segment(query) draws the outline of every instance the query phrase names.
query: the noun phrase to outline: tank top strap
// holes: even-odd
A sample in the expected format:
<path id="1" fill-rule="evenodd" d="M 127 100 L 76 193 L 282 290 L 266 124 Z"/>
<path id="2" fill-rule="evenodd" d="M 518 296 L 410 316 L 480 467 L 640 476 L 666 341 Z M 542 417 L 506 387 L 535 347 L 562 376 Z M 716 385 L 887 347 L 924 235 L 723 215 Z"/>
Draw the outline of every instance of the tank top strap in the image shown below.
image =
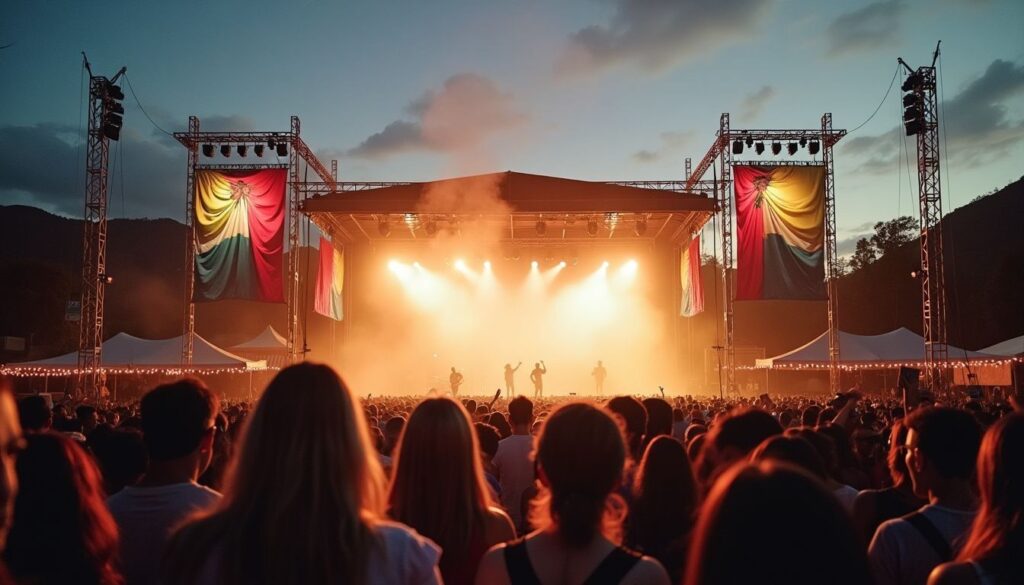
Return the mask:
<path id="1" fill-rule="evenodd" d="M 618 585 L 641 559 L 641 555 L 621 546 L 612 550 L 602 561 L 585 581 L 582 585 Z"/>
<path id="2" fill-rule="evenodd" d="M 507 544 L 504 550 L 504 556 L 506 568 L 511 585 L 542 585 L 531 564 L 527 551 L 525 538 L 520 540 Z"/>

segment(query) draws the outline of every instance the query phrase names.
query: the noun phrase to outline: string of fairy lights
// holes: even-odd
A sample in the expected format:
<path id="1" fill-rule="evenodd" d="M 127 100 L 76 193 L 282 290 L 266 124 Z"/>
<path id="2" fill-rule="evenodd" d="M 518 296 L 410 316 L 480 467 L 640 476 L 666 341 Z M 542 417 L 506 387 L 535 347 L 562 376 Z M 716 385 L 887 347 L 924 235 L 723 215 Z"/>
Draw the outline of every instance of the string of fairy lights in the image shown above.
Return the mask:
<path id="1" fill-rule="evenodd" d="M 877 362 L 863 362 L 839 364 L 838 368 L 843 371 L 854 371 L 892 369 L 897 369 L 902 367 L 921 368 L 927 366 L 925 361 L 879 361 Z M 736 366 L 737 370 L 749 371 L 764 370 L 809 371 L 817 370 L 826 372 L 829 368 L 828 362 L 796 362 L 758 366 Z M 973 368 L 990 366 L 1002 366 L 1015 363 L 1024 362 L 1024 356 L 995 359 L 950 360 L 946 362 L 947 367 L 958 368 Z"/>
<path id="2" fill-rule="evenodd" d="M 240 374 L 256 372 L 277 371 L 281 367 L 271 366 L 229 367 L 210 368 L 194 367 L 190 368 L 170 367 L 115 367 L 99 368 L 98 371 L 107 375 L 159 375 L 178 376 L 192 374 L 212 375 L 217 374 Z M 76 376 L 94 372 L 91 368 L 63 367 L 58 368 L 44 367 L 1 367 L 0 375 L 18 377 L 51 377 Z"/>

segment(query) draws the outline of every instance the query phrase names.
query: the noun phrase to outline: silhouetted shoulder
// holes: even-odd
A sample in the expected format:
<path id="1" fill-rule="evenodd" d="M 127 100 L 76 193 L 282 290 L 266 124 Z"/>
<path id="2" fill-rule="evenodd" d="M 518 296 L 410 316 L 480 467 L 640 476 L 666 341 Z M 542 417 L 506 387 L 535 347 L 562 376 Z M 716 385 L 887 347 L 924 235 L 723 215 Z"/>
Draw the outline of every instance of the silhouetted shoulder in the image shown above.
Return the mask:
<path id="1" fill-rule="evenodd" d="M 669 585 L 670 581 L 666 570 L 658 561 L 651 557 L 644 556 L 633 568 L 622 581 L 622 585 Z"/>
<path id="2" fill-rule="evenodd" d="M 974 568 L 969 563 L 963 562 L 951 562 L 942 564 L 933 569 L 928 580 L 928 585 L 975 585 L 979 584 Z"/>
<path id="3" fill-rule="evenodd" d="M 486 553 L 479 564 L 475 581 L 477 585 L 506 585 L 510 582 L 505 567 L 504 552 L 507 545 L 503 543 L 494 546 Z"/>

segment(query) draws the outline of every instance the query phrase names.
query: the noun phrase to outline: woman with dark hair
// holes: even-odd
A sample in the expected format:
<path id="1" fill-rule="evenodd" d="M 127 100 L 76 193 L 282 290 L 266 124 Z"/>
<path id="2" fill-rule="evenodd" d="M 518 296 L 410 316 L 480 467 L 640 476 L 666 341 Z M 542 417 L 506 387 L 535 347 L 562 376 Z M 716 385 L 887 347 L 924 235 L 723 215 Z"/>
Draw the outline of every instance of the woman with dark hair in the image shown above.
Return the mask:
<path id="1" fill-rule="evenodd" d="M 889 473 L 894 485 L 882 489 L 861 491 L 855 498 L 853 508 L 853 520 L 866 541 L 870 541 L 879 525 L 887 520 L 904 516 L 922 507 L 927 503 L 915 495 L 907 469 L 905 444 L 908 428 L 900 421 L 895 421 L 891 429 L 887 459 Z"/>
<path id="2" fill-rule="evenodd" d="M 483 473 L 478 439 L 468 413 L 460 403 L 450 398 L 427 398 L 415 408 L 406 423 L 396 451 L 388 500 L 390 517 L 413 528 L 439 545 L 443 551 L 439 565 L 444 582 L 449 585 L 472 584 L 481 558 L 491 546 L 515 539 L 515 532 L 509 515 L 493 505 Z"/>
<path id="3" fill-rule="evenodd" d="M 934 569 L 928 581 L 928 585 L 1004 585 L 1024 583 L 1024 475 L 1024 413 L 1018 412 L 1006 416 L 994 424 L 985 435 L 978 455 L 977 466 L 977 480 L 980 498 L 980 507 L 964 545 L 954 562 L 941 565 Z"/>
<path id="4" fill-rule="evenodd" d="M 520 541 L 506 545 L 498 545 L 486 554 L 477 573 L 477 585 L 591 583 L 660 585 L 669 583 L 666 573 L 656 560 L 641 556 L 615 544 L 621 528 L 624 503 L 615 491 L 621 482 L 626 458 L 626 447 L 620 427 L 608 413 L 588 403 L 570 403 L 560 407 L 549 416 L 540 435 L 534 456 L 542 492 L 534 502 L 531 520 L 538 529 Z"/>
<path id="5" fill-rule="evenodd" d="M 124 582 L 115 565 L 118 548 L 118 527 L 104 504 L 105 497 L 99 472 L 91 457 L 72 440 L 56 433 L 27 434 L 25 450 L 18 456 L 16 466 L 19 488 L 14 508 L 14 518 L 4 554 L 8 570 L 16 582 L 37 585 L 61 585 L 71 583 L 86 585 L 116 585 Z"/>
<path id="6" fill-rule="evenodd" d="M 173 535 L 164 554 L 164 584 L 281 585 L 316 583 L 429 584 L 440 583 L 437 563 L 440 553 L 436 546 L 405 526 L 384 520 L 384 476 L 371 446 L 364 412 L 337 374 L 328 366 L 305 362 L 285 368 L 270 383 L 248 418 L 234 461 L 225 478 L 223 496 L 216 506 L 189 521 Z"/>
<path id="7" fill-rule="evenodd" d="M 665 567 L 672 583 L 679 583 L 683 573 L 689 536 L 694 522 L 699 492 L 686 451 L 679 442 L 667 436 L 658 436 L 649 444 L 641 461 L 634 488 L 635 498 L 628 517 L 627 544 L 638 551 L 649 555 L 656 559 Z"/>
<path id="8" fill-rule="evenodd" d="M 685 585 L 727 585 L 747 583 L 798 585 L 867 585 L 872 582 L 864 549 L 848 516 L 833 496 L 815 479 L 797 468 L 782 463 L 767 462 L 756 464 L 739 464 L 726 471 L 714 485 L 702 507 L 687 562 Z"/>

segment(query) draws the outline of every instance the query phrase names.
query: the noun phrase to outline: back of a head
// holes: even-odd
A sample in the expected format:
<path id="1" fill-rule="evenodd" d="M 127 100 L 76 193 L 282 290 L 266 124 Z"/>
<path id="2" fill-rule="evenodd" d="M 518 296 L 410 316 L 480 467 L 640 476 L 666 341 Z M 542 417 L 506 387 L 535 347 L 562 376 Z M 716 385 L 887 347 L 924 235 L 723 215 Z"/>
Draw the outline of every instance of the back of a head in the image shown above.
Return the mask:
<path id="1" fill-rule="evenodd" d="M 641 401 L 644 407 L 647 415 L 647 422 L 645 428 L 645 441 L 649 442 L 655 437 L 659 435 L 671 435 L 673 419 L 673 411 L 671 405 L 666 401 L 660 398 L 648 398 Z"/>
<path id="2" fill-rule="evenodd" d="M 648 416 L 644 404 L 632 396 L 617 396 L 608 401 L 606 408 L 623 419 L 629 442 L 631 456 L 637 459 L 641 456 L 642 441 L 646 431 Z"/>
<path id="3" fill-rule="evenodd" d="M 667 436 L 659 436 L 649 443 L 641 461 L 635 482 L 635 499 L 630 512 L 637 542 L 642 549 L 647 550 L 652 546 L 664 546 L 671 540 L 687 533 L 691 527 L 698 501 L 698 489 L 686 450 L 681 443 Z"/>
<path id="4" fill-rule="evenodd" d="M 524 396 L 518 396 L 510 401 L 508 405 L 509 415 L 509 423 L 514 426 L 529 425 L 533 418 L 533 405 L 532 401 Z"/>
<path id="5" fill-rule="evenodd" d="M 474 427 L 480 447 L 481 451 L 489 461 L 496 455 L 501 436 L 498 430 L 493 426 L 486 423 L 479 422 L 474 424 Z"/>
<path id="6" fill-rule="evenodd" d="M 834 479 L 839 480 L 840 474 L 837 451 L 835 444 L 831 437 L 812 428 L 806 427 L 794 428 L 785 430 L 785 436 L 790 437 L 799 437 L 814 447 L 818 454 L 823 465 L 827 477 Z"/>
<path id="7" fill-rule="evenodd" d="M 584 547 L 601 531 L 608 498 L 621 481 L 626 454 L 625 445 L 620 428 L 613 418 L 602 410 L 590 404 L 580 402 L 565 404 L 557 409 L 547 418 L 537 444 L 536 456 L 542 481 L 548 493 L 547 511 L 564 541 L 571 547 Z M 543 512 L 542 505 L 536 511 Z"/>
<path id="8" fill-rule="evenodd" d="M 16 466 L 20 489 L 15 502 L 13 523 L 8 539 L 5 554 L 8 568 L 18 581 L 47 583 L 76 582 L 112 583 L 117 574 L 114 564 L 117 548 L 117 527 L 104 502 L 105 497 L 99 473 L 91 458 L 73 440 L 55 433 L 39 433 L 26 436 L 26 446 L 18 458 Z M 54 550 L 60 550 L 61 560 L 55 563 Z"/>
<path id="9" fill-rule="evenodd" d="M 908 473 L 904 448 L 905 450 L 906 437 L 908 429 L 904 424 L 902 420 L 898 420 L 893 423 L 890 433 L 889 440 L 889 448 L 887 454 L 887 462 L 890 476 L 895 484 L 898 484 L 906 478 Z"/>
<path id="10" fill-rule="evenodd" d="M 728 449 L 733 449 L 743 456 L 747 455 L 763 441 L 772 436 L 782 434 L 783 430 L 781 424 L 769 413 L 763 410 L 755 408 L 747 408 L 734 411 L 730 413 L 714 425 L 709 433 L 709 439 L 717 451 L 722 452 Z"/>
<path id="11" fill-rule="evenodd" d="M 47 405 L 44 396 L 33 395 L 21 399 L 18 403 L 18 409 L 21 425 L 24 431 L 29 432 L 36 432 L 41 431 L 49 427 L 52 420 L 52 412 Z"/>
<path id="12" fill-rule="evenodd" d="M 973 474 L 981 439 L 981 430 L 975 418 L 966 411 L 947 407 L 927 407 L 913 411 L 904 421 L 910 432 L 916 435 L 916 448 L 927 457 L 941 476 L 948 478 L 969 479 Z"/>
<path id="13" fill-rule="evenodd" d="M 809 426 L 811 427 L 816 426 L 821 411 L 821 407 L 814 405 L 810 405 L 803 410 L 801 414 L 801 424 L 804 426 Z"/>
<path id="14" fill-rule="evenodd" d="M 181 458 L 196 451 L 204 435 L 208 432 L 219 409 L 219 400 L 201 381 L 194 379 L 183 379 L 156 387 L 144 396 L 140 405 L 144 441 L 151 460 L 156 461 L 166 461 Z"/>
<path id="15" fill-rule="evenodd" d="M 820 455 L 813 445 L 804 438 L 799 436 L 784 436 L 780 435 L 771 437 L 763 442 L 751 453 L 750 460 L 756 462 L 774 461 L 790 464 L 823 481 L 827 480 L 825 465 Z"/>
<path id="16" fill-rule="evenodd" d="M 490 499 L 483 477 L 478 444 L 469 414 L 459 402 L 447 397 L 436 397 L 421 401 L 412 412 L 405 426 L 394 460 L 390 490 L 388 495 L 389 513 L 392 518 L 409 525 L 436 542 L 446 551 L 458 551 L 468 547 L 471 534 L 482 521 Z"/>
<path id="17" fill-rule="evenodd" d="M 848 515 L 818 481 L 801 471 L 783 463 L 740 464 L 731 469 L 716 482 L 701 510 L 687 564 L 686 585 L 711 585 L 739 583 L 765 583 L 795 585 L 815 585 L 826 582 L 837 585 L 865 585 L 872 582 L 863 546 Z"/>
<path id="18" fill-rule="evenodd" d="M 185 528 L 169 549 L 167 565 L 176 568 L 168 582 L 190 582 L 213 546 L 220 545 L 223 571 L 234 582 L 296 582 L 298 569 L 306 582 L 358 581 L 363 574 L 372 536 L 368 522 L 383 515 L 383 474 L 370 446 L 368 432 L 362 409 L 334 370 L 325 365 L 305 362 L 284 368 L 270 382 L 246 422 L 233 468 L 229 469 L 220 505 L 205 519 Z M 274 550 L 274 555 L 252 556 L 253 550 Z"/>

